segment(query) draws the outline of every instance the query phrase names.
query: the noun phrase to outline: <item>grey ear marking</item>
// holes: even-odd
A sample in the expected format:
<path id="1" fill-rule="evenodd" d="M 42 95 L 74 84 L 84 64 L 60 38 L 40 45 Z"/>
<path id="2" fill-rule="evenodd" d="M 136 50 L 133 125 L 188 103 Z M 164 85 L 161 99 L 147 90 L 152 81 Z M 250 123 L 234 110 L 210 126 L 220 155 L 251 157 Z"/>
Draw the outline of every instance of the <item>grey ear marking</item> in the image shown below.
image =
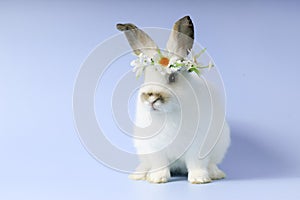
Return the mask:
<path id="1" fill-rule="evenodd" d="M 125 24 L 120 24 L 120 23 L 116 25 L 116 28 L 120 31 L 125 31 L 133 29 L 137 29 L 137 27 L 133 24 L 129 23 Z"/>
<path id="2" fill-rule="evenodd" d="M 177 31 L 178 32 L 182 33 L 186 35 L 192 39 L 194 40 L 194 28 L 191 18 L 188 16 L 186 16 L 182 18 L 177 21 L 174 25 L 173 30 Z M 191 44 L 191 48 L 192 46 L 194 44 Z"/>
<path id="3" fill-rule="evenodd" d="M 188 51 L 192 49 L 194 41 L 194 28 L 193 23 L 190 17 L 189 16 L 185 16 L 177 21 L 174 25 L 170 37 L 168 41 L 167 46 L 168 51 L 169 51 L 178 55 L 182 57 L 185 57 L 190 52 Z"/>
<path id="4" fill-rule="evenodd" d="M 150 57 L 151 57 L 156 53 L 158 48 L 154 41 L 143 31 L 133 24 L 129 23 L 121 24 L 120 23 L 116 25 L 116 28 L 121 31 L 123 31 L 127 39 L 135 54 L 138 55 L 141 53 L 143 53 Z"/>

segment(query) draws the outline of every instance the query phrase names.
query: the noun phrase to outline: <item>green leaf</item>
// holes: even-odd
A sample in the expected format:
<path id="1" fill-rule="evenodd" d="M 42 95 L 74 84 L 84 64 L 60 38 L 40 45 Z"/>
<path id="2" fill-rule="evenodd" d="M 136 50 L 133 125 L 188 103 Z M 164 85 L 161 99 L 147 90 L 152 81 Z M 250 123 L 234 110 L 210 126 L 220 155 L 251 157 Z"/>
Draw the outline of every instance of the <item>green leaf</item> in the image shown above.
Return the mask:
<path id="1" fill-rule="evenodd" d="M 178 68 L 184 66 L 184 64 L 179 64 L 175 63 L 169 66 L 171 68 Z"/>
<path id="2" fill-rule="evenodd" d="M 160 50 L 161 49 L 157 49 L 158 54 L 161 56 L 162 56 L 162 54 Z"/>
<path id="3" fill-rule="evenodd" d="M 185 65 L 184 63 L 178 63 L 177 62 L 176 67 L 181 67 Z"/>
<path id="4" fill-rule="evenodd" d="M 198 68 L 193 67 L 189 69 L 188 68 L 188 72 L 194 72 L 198 75 L 200 75 L 200 72 Z"/>

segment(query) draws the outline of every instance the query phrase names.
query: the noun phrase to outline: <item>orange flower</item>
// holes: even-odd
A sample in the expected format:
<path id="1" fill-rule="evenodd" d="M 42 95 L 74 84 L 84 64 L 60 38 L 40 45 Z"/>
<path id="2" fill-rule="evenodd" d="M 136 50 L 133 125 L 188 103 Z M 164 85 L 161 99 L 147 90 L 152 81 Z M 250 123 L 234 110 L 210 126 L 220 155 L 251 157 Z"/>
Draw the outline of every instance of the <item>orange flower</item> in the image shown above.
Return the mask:
<path id="1" fill-rule="evenodd" d="M 159 59 L 159 64 L 163 66 L 163 67 L 167 67 L 169 64 L 169 60 L 170 62 L 169 58 L 165 57 L 161 57 L 160 61 Z"/>

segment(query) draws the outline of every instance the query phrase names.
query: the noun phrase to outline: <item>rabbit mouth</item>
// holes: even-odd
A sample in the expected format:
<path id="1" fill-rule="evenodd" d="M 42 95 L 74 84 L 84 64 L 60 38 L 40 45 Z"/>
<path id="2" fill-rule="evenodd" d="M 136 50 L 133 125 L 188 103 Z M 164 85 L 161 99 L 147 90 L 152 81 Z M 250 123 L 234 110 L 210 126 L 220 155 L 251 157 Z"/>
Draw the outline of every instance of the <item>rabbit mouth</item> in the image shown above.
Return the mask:
<path id="1" fill-rule="evenodd" d="M 157 111 L 159 110 L 155 108 L 153 104 L 152 103 L 152 107 L 151 105 L 153 111 Z"/>
<path id="2" fill-rule="evenodd" d="M 159 101 L 163 101 L 162 100 L 161 98 L 158 98 L 151 103 L 152 110 L 157 111 L 159 110 L 156 108 L 155 107 L 155 103 Z"/>
<path id="3" fill-rule="evenodd" d="M 153 111 L 159 111 L 157 108 L 156 109 L 154 104 L 151 104 L 151 107 Z"/>

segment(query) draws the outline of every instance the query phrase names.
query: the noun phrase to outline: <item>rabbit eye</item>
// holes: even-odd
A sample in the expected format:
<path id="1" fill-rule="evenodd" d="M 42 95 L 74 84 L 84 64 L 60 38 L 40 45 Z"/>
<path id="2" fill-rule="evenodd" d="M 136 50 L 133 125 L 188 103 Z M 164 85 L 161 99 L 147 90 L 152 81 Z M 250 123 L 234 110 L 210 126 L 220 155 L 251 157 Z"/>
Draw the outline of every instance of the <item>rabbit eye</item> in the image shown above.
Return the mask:
<path id="1" fill-rule="evenodd" d="M 168 80 L 169 78 L 169 83 L 174 83 L 176 80 L 176 74 L 174 73 L 172 73 L 170 74 Z"/>

